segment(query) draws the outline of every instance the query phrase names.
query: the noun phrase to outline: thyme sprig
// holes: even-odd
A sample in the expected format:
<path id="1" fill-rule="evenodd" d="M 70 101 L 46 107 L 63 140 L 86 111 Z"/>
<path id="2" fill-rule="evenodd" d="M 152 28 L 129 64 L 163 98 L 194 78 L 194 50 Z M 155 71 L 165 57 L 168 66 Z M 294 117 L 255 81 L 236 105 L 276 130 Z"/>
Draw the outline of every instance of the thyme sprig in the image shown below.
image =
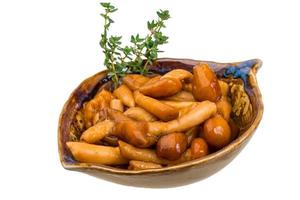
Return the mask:
<path id="1" fill-rule="evenodd" d="M 107 68 L 108 72 L 108 76 L 112 79 L 115 87 L 117 87 L 119 83 L 120 78 L 130 73 L 148 74 L 148 65 L 153 63 L 157 58 L 159 52 L 163 52 L 159 48 L 159 46 L 168 43 L 168 37 L 162 33 L 161 29 L 165 27 L 165 21 L 169 19 L 170 15 L 168 10 L 160 10 L 156 12 L 158 17 L 156 20 L 148 21 L 147 26 L 149 33 L 144 37 L 142 37 L 138 34 L 131 36 L 130 41 L 132 45 L 128 46 L 122 47 L 121 36 L 109 36 L 108 33 L 111 24 L 114 23 L 110 16 L 113 13 L 118 10 L 112 4 L 108 3 L 101 3 L 102 7 L 103 7 L 105 12 L 100 15 L 104 18 L 104 29 L 101 35 L 100 46 L 102 47 L 105 57 L 104 64 Z"/>

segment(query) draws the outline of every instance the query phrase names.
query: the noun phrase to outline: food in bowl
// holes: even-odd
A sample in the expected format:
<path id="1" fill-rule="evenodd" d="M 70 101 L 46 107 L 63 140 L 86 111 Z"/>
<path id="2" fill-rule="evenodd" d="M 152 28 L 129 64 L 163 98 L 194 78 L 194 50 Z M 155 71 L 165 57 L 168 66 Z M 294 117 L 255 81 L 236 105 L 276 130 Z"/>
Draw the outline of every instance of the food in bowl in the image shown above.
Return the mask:
<path id="1" fill-rule="evenodd" d="M 256 59 L 240 62 L 224 63 L 187 59 L 165 58 L 158 58 L 158 53 L 162 51 L 159 46 L 168 42 L 168 37 L 162 33 L 166 21 L 170 16 L 168 10 L 161 10 L 157 12 L 157 20 L 148 21 L 147 26 L 149 33 L 144 37 L 132 34 L 129 46 L 122 46 L 121 36 L 109 36 L 108 31 L 110 26 L 113 21 L 109 15 L 118 10 L 109 3 L 101 3 L 105 10 L 101 15 L 104 19 L 104 28 L 100 43 L 105 56 L 104 65 L 108 68 L 86 79 L 74 90 L 65 104 L 60 115 L 58 131 L 58 143 L 60 159 L 64 168 L 76 170 L 111 181 L 133 186 L 154 187 L 172 187 L 194 182 L 212 175 L 228 164 L 244 147 L 250 139 L 262 118 L 263 108 L 262 99 L 256 79 L 256 73 L 262 64 L 261 60 Z"/>
<path id="2" fill-rule="evenodd" d="M 154 74 L 147 76 L 136 74 L 129 74 L 124 77 L 120 86 L 114 89 L 113 87 L 101 88 L 93 98 L 83 104 L 82 109 L 78 112 L 82 121 L 82 130 L 79 141 L 70 141 L 66 143 L 75 160 L 80 162 L 107 165 L 134 170 L 140 170 L 158 168 L 174 165 L 195 159 L 201 158 L 226 146 L 237 136 L 236 130 L 236 124 L 231 115 L 232 107 L 228 90 L 229 86 L 225 81 L 219 80 L 209 65 L 201 63 L 193 67 L 193 73 L 182 69 L 175 69 L 163 75 Z"/>

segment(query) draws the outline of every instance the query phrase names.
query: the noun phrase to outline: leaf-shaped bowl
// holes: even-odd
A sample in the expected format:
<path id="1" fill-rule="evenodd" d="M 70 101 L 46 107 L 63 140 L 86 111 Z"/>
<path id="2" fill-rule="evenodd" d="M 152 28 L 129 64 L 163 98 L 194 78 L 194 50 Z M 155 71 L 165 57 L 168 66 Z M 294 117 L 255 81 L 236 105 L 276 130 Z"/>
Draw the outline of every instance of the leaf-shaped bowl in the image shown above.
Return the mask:
<path id="1" fill-rule="evenodd" d="M 217 172 L 229 163 L 245 146 L 253 135 L 261 120 L 263 113 L 263 104 L 261 94 L 256 79 L 256 73 L 262 64 L 261 60 L 257 59 L 233 63 L 220 63 L 187 59 L 181 59 L 163 58 L 157 60 L 150 68 L 151 72 L 162 74 L 174 69 L 180 68 L 192 71 L 193 66 L 199 63 L 208 63 L 215 72 L 219 78 L 230 84 L 230 91 L 233 107 L 233 114 L 236 121 L 240 127 L 240 133 L 238 137 L 227 146 L 217 151 L 202 158 L 176 165 L 159 169 L 153 169 L 136 171 L 95 164 L 77 162 L 72 156 L 65 143 L 78 137 L 79 132 L 77 112 L 80 110 L 84 102 L 92 98 L 98 90 L 109 84 L 105 71 L 100 72 L 84 80 L 72 93 L 64 106 L 59 119 L 58 134 L 58 144 L 60 160 L 64 168 L 83 172 L 103 179 L 122 184 L 141 187 L 173 187 L 191 183 L 205 178 Z"/>

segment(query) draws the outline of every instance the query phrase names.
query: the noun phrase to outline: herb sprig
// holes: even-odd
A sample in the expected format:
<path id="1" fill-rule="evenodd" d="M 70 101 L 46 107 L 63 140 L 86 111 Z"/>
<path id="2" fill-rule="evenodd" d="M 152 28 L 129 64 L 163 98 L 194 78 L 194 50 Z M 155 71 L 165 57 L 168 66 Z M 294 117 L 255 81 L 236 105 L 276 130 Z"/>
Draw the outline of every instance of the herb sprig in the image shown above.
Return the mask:
<path id="1" fill-rule="evenodd" d="M 129 46 L 122 47 L 122 41 L 121 43 L 122 36 L 109 36 L 108 33 L 111 24 L 114 23 L 110 16 L 113 13 L 118 10 L 112 4 L 108 3 L 101 3 L 102 7 L 104 8 L 105 12 L 100 15 L 104 18 L 104 29 L 101 35 L 100 46 L 102 47 L 105 57 L 104 64 L 107 68 L 108 72 L 108 76 L 112 79 L 115 87 L 117 87 L 121 78 L 127 74 L 131 73 L 148 74 L 148 65 L 153 63 L 157 58 L 159 52 L 163 52 L 159 48 L 159 46 L 168 43 L 168 37 L 162 33 L 161 29 L 165 27 L 165 21 L 169 19 L 170 15 L 168 10 L 160 10 L 156 12 L 158 17 L 156 20 L 148 21 L 147 26 L 149 33 L 144 37 L 142 37 L 138 34 L 132 35 L 130 39 L 131 45 Z"/>

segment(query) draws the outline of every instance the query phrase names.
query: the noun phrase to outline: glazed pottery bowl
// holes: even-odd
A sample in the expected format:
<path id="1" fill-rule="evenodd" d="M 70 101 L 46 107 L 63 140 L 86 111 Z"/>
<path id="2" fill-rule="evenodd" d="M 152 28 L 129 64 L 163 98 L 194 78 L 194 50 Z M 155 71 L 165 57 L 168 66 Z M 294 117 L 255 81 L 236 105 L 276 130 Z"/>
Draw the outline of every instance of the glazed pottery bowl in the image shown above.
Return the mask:
<path id="1" fill-rule="evenodd" d="M 60 159 L 63 167 L 67 169 L 81 171 L 94 176 L 117 183 L 133 186 L 144 187 L 174 187 L 195 182 L 205 178 L 217 172 L 225 166 L 238 155 L 248 142 L 254 133 L 260 122 L 263 114 L 263 104 L 261 94 L 256 79 L 256 71 L 261 67 L 262 63 L 259 59 L 255 59 L 242 62 L 230 63 L 218 63 L 214 62 L 185 59 L 181 59 L 163 58 L 156 61 L 150 68 L 153 73 L 164 74 L 171 70 L 180 68 L 192 71 L 193 66 L 199 63 L 207 63 L 215 72 L 219 78 L 227 82 L 230 86 L 229 93 L 231 97 L 233 108 L 233 117 L 240 127 L 240 132 L 238 137 L 227 146 L 217 151 L 202 158 L 190 161 L 173 166 L 156 169 L 152 169 L 136 171 L 95 164 L 77 162 L 72 156 L 66 145 L 67 141 L 76 140 L 79 136 L 78 125 L 77 112 L 81 109 L 84 102 L 92 98 L 98 90 L 110 84 L 105 71 L 100 72 L 84 80 L 73 92 L 65 104 L 61 113 L 59 121 L 58 134 L 58 144 Z"/>

